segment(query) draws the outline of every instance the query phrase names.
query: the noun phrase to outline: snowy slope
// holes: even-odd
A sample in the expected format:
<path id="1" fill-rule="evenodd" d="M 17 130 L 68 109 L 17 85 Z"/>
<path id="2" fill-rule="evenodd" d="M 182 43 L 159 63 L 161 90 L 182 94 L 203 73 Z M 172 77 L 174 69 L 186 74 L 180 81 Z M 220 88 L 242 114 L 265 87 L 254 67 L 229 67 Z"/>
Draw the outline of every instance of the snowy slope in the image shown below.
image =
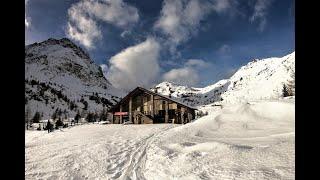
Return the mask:
<path id="1" fill-rule="evenodd" d="M 87 54 L 68 39 L 64 38 L 59 40 L 53 39 L 49 39 L 43 42 L 29 45 L 25 47 L 25 64 L 26 108 L 28 108 L 32 111 L 32 115 L 36 111 L 42 112 L 45 118 L 51 114 L 58 108 L 67 111 L 67 116 L 73 117 L 78 110 L 81 112 L 84 110 L 88 112 L 93 112 L 102 110 L 103 107 L 108 107 L 117 102 L 122 94 L 120 90 L 114 88 L 104 77 L 100 67 L 93 62 Z M 86 102 L 89 107 L 85 107 Z"/>
<path id="2" fill-rule="evenodd" d="M 282 97 L 283 84 L 287 84 L 293 78 L 291 77 L 295 71 L 295 52 L 290 54 L 280 58 L 269 58 L 248 63 L 247 65 L 242 67 L 229 79 L 230 85 L 227 91 L 222 96 L 226 102 L 238 102 L 251 100 L 268 99 L 277 99 Z"/>
<path id="3" fill-rule="evenodd" d="M 112 124 L 108 125 L 90 124 L 59 130 L 49 134 L 43 131 L 26 131 L 25 175 L 26 179 L 148 179 L 152 180 L 175 179 L 179 180 L 194 179 L 209 179 L 226 180 L 237 179 L 241 180 L 266 179 L 294 179 L 295 170 L 294 129 L 295 119 L 294 115 L 295 111 L 294 99 L 285 99 L 274 101 L 258 101 L 242 104 L 224 106 L 221 110 L 212 108 L 208 115 L 201 118 L 194 122 L 184 125 L 170 124 L 130 125 L 122 125 Z"/>
<path id="4" fill-rule="evenodd" d="M 229 105 L 220 110 L 216 110 L 192 123 L 172 129 L 158 137 L 159 140 L 149 146 L 147 153 L 148 160 L 145 165 L 145 176 L 149 179 L 238 179 L 294 179 L 295 165 L 294 136 L 294 124 L 295 120 L 294 113 L 294 101 L 258 101 L 258 102 L 247 104 Z"/>
<path id="5" fill-rule="evenodd" d="M 288 84 L 292 77 L 295 71 L 295 52 L 280 58 L 270 58 L 258 60 L 255 60 L 240 68 L 233 76 L 228 79 L 221 80 L 214 84 L 203 88 L 188 87 L 170 82 L 163 82 L 152 88 L 152 90 L 164 95 L 170 95 L 175 98 L 180 98 L 183 103 L 195 106 L 207 105 L 213 103 L 234 103 L 243 102 L 251 100 L 268 99 L 277 99 L 282 97 L 283 84 Z"/>

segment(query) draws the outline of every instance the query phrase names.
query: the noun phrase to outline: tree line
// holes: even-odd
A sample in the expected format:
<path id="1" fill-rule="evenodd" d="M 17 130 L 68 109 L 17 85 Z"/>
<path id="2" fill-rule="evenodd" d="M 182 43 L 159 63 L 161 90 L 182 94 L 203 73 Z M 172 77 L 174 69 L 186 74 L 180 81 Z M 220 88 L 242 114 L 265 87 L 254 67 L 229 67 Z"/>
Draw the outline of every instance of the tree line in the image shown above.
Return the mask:
<path id="1" fill-rule="evenodd" d="M 84 110 L 80 113 L 79 109 L 76 114 L 73 118 L 72 117 L 71 119 L 66 110 L 63 110 L 59 108 L 57 108 L 51 116 L 51 120 L 55 127 L 57 129 L 61 127 L 64 128 L 68 127 L 70 125 L 72 126 L 78 124 L 94 122 L 107 121 L 108 119 L 108 113 L 105 107 L 101 112 L 86 112 L 86 110 Z M 38 111 L 33 114 L 35 115 L 32 116 L 30 108 L 27 107 L 25 114 L 25 120 L 26 128 L 27 130 L 32 127 L 32 124 L 36 123 L 40 123 L 43 117 L 43 113 L 38 112 Z M 41 129 L 40 124 L 37 130 L 46 130 L 44 125 Z M 82 117 L 83 119 L 84 117 L 85 122 L 81 122 Z M 67 122 L 65 121 L 68 120 Z"/>

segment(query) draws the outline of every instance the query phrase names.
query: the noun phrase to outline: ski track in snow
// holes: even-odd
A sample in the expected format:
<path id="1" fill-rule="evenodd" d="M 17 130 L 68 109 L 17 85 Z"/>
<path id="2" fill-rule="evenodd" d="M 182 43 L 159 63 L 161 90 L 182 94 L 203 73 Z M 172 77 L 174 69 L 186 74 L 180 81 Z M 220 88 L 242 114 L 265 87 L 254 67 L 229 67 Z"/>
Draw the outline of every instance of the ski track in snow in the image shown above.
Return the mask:
<path id="1" fill-rule="evenodd" d="M 178 126 L 173 124 L 159 125 L 105 125 L 82 125 L 61 131 L 57 130 L 55 132 L 48 134 L 46 132 L 28 131 L 26 135 L 26 167 L 25 171 L 26 179 L 61 179 L 145 179 L 141 171 L 144 167 L 144 163 L 146 159 L 146 149 L 148 145 L 157 135 L 162 133 L 169 129 Z"/>
<path id="2" fill-rule="evenodd" d="M 157 180 L 170 179 L 222 179 L 240 179 L 244 180 L 251 179 L 294 179 L 295 167 L 294 134 L 294 100 L 280 100 L 278 101 L 259 101 L 216 109 L 209 111 L 209 115 L 201 118 L 192 123 L 184 125 L 164 124 L 135 125 L 97 124 L 86 124 L 49 133 L 42 131 L 26 131 L 25 179 L 122 179 L 126 180 L 145 179 Z"/>

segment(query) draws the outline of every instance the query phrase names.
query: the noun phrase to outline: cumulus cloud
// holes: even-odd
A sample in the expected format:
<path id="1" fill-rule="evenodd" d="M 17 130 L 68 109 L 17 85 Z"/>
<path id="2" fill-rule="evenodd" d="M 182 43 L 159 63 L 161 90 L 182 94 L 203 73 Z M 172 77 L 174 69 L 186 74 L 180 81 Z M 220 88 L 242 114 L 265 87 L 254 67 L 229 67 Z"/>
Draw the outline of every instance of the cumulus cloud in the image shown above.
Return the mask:
<path id="1" fill-rule="evenodd" d="M 106 78 L 116 87 L 124 90 L 129 91 L 138 86 L 146 87 L 152 84 L 158 77 L 160 70 L 158 60 L 160 49 L 160 45 L 156 40 L 152 38 L 148 38 L 147 40 L 141 43 L 131 47 L 129 47 L 112 57 L 109 61 L 110 64 L 108 72 L 106 74 Z"/>
<path id="2" fill-rule="evenodd" d="M 134 23 L 138 21 L 139 17 L 138 11 L 136 8 L 125 3 L 121 0 L 105 0 L 103 1 L 85 1 L 84 0 L 83 5 L 86 9 L 86 10 L 91 16 L 95 16 L 96 18 L 109 23 L 113 24 L 117 26 L 124 27 L 132 23 Z"/>
<path id="3" fill-rule="evenodd" d="M 26 28 L 30 27 L 31 23 L 30 17 L 27 17 L 26 11 L 28 0 L 25 0 L 25 26 Z"/>
<path id="4" fill-rule="evenodd" d="M 261 32 L 265 29 L 267 23 L 267 19 L 266 16 L 268 11 L 267 11 L 271 4 L 273 0 L 257 0 L 254 6 L 254 11 L 251 17 L 250 16 L 250 21 L 252 22 L 257 21 L 259 24 L 258 30 Z"/>
<path id="5" fill-rule="evenodd" d="M 77 4 L 76 6 L 72 6 L 68 11 L 69 19 L 69 21 L 67 25 L 67 35 L 71 38 L 79 42 L 88 48 L 94 48 L 93 43 L 94 41 L 102 38 L 101 32 L 97 25 L 96 21 L 95 21 L 86 15 L 85 12 L 78 8 Z"/>
<path id="6" fill-rule="evenodd" d="M 229 0 L 214 0 L 210 1 L 190 0 L 165 0 L 162 7 L 161 14 L 159 18 L 154 25 L 155 30 L 159 30 L 166 35 L 173 46 L 176 46 L 183 42 L 187 41 L 189 38 L 197 33 L 200 23 L 200 21 L 204 19 L 209 13 L 214 11 L 218 13 L 225 12 L 223 11 L 227 10 L 230 6 Z"/>
<path id="7" fill-rule="evenodd" d="M 171 70 L 163 74 L 163 80 L 166 81 L 174 82 L 180 84 L 189 86 L 193 86 L 198 84 L 200 79 L 199 75 L 199 71 L 205 68 L 209 65 L 208 63 L 200 59 L 190 59 L 186 61 L 186 62 L 182 67 L 178 68 L 171 69 Z"/>
<path id="8" fill-rule="evenodd" d="M 139 20 L 139 16 L 137 8 L 133 6 L 127 4 L 121 0 L 93 0 L 87 1 L 83 0 L 79 2 L 72 5 L 68 10 L 68 17 L 67 30 L 66 32 L 69 37 L 79 42 L 88 48 L 94 48 L 93 43 L 97 40 L 102 39 L 102 34 L 100 29 L 97 24 L 97 22 L 103 22 L 111 24 L 121 28 L 125 28 L 135 23 Z"/>
<path id="9" fill-rule="evenodd" d="M 195 67 L 205 67 L 209 64 L 208 63 L 200 59 L 189 59 L 185 64 L 186 66 Z"/>
<path id="10" fill-rule="evenodd" d="M 107 77 L 107 73 L 109 68 L 108 67 L 106 64 L 101 64 L 100 66 L 104 76 Z"/>
<path id="11" fill-rule="evenodd" d="M 193 68 L 187 67 L 182 67 L 184 68 L 173 69 L 163 75 L 163 79 L 166 81 L 174 82 L 183 85 L 192 86 L 198 83 L 199 79 L 199 75 L 198 74 Z"/>

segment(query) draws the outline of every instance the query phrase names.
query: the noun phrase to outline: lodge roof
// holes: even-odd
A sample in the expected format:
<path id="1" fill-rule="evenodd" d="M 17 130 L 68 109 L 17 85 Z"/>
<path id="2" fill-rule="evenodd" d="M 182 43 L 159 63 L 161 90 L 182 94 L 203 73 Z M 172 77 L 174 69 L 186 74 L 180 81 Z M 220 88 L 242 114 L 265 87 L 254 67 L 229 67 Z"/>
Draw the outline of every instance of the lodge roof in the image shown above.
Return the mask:
<path id="1" fill-rule="evenodd" d="M 170 98 L 167 96 L 156 93 L 150 90 L 146 89 L 142 87 L 138 87 L 136 88 L 130 92 L 115 105 L 108 111 L 110 111 L 116 108 L 121 104 L 124 102 L 131 96 L 135 93 L 140 90 L 141 91 L 143 91 L 149 94 L 156 95 L 168 100 L 176 103 L 182 106 L 195 110 L 197 110 L 197 108 L 190 106 L 184 103 L 172 98 Z"/>

